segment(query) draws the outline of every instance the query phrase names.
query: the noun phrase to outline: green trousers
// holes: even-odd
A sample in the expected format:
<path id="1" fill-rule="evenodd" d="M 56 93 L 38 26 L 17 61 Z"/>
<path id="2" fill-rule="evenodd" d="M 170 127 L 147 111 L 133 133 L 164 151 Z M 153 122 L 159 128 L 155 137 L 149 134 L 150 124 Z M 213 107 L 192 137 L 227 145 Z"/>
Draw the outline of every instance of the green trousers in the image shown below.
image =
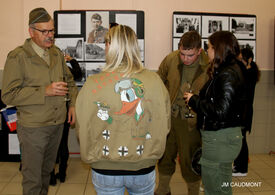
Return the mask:
<path id="1" fill-rule="evenodd" d="M 216 131 L 201 131 L 202 139 L 202 156 L 200 161 L 202 174 L 202 181 L 204 185 L 205 195 L 232 195 L 232 189 L 230 185 L 232 181 L 232 164 L 234 160 L 238 155 L 240 151 L 242 142 L 242 136 L 240 127 L 235 127 L 233 128 L 229 128 L 223 129 Z"/>
<path id="2" fill-rule="evenodd" d="M 168 135 L 167 140 L 165 151 L 163 157 L 159 160 L 158 165 L 158 170 L 160 175 L 168 175 L 172 176 L 175 171 L 176 162 L 175 161 L 179 154 L 179 162 L 181 170 L 182 176 L 187 183 L 191 183 L 196 182 L 200 180 L 200 176 L 196 175 L 192 170 L 191 165 L 191 161 L 194 153 L 201 145 L 201 139 L 199 130 L 194 129 L 190 132 L 188 129 L 187 119 L 183 120 L 179 117 L 176 118 L 172 117 L 171 120 L 171 129 Z M 166 185 L 169 186 L 169 184 Z"/>
<path id="3" fill-rule="evenodd" d="M 20 144 L 22 159 L 22 171 L 23 178 L 22 182 L 23 190 L 23 195 L 48 195 L 48 190 L 50 178 L 50 173 L 53 169 L 55 164 L 57 153 L 59 145 L 62 135 L 63 128 L 63 124 L 51 126 L 41 127 L 36 128 L 24 127 L 17 123 L 17 132 Z"/>

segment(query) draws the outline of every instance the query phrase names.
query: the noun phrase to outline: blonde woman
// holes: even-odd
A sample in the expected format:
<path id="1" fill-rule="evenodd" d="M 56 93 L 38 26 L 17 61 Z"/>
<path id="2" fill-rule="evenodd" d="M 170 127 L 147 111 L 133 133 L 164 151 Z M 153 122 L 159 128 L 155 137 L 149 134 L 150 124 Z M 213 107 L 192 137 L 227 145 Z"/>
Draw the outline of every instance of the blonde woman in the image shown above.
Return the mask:
<path id="1" fill-rule="evenodd" d="M 164 151 L 166 142 L 166 136 L 170 127 L 170 102 L 168 92 L 157 74 L 146 69 L 141 62 L 139 50 L 136 35 L 130 27 L 122 25 L 118 25 L 111 28 L 108 33 L 105 40 L 106 48 L 106 65 L 100 74 L 89 77 L 78 95 L 76 109 L 79 134 L 81 157 L 83 161 L 90 164 L 92 169 L 92 180 L 97 194 L 102 194 L 123 195 L 126 187 L 129 194 L 153 195 L 155 184 L 155 166 L 157 161 L 162 155 Z"/>

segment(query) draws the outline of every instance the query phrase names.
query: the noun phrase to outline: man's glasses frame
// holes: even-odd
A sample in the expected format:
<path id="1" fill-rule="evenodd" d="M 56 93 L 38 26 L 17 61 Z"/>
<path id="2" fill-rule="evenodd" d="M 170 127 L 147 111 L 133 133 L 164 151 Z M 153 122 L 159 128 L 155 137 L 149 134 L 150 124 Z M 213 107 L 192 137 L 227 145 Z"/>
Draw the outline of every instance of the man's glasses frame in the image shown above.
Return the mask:
<path id="1" fill-rule="evenodd" d="M 46 36 L 50 33 L 55 34 L 55 29 L 47 30 L 41 30 L 34 27 L 31 27 L 31 28 L 40 32 L 45 36 Z"/>

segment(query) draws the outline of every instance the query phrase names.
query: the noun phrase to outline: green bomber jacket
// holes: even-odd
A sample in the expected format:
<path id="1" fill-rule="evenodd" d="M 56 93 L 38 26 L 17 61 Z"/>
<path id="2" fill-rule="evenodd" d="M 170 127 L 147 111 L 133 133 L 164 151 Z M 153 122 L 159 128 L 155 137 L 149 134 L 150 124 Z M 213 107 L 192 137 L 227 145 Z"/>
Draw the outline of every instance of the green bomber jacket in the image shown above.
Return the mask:
<path id="1" fill-rule="evenodd" d="M 76 109 L 77 121 L 76 125 L 79 137 L 81 158 L 85 162 L 91 164 L 91 167 L 96 169 L 117 170 L 128 170 L 135 171 L 155 165 L 157 161 L 163 154 L 166 142 L 166 137 L 170 129 L 170 100 L 168 92 L 158 75 L 154 72 L 145 69 L 141 72 L 128 77 L 124 77 L 118 72 L 114 72 L 110 73 L 104 72 L 89 77 L 79 93 L 76 103 Z"/>

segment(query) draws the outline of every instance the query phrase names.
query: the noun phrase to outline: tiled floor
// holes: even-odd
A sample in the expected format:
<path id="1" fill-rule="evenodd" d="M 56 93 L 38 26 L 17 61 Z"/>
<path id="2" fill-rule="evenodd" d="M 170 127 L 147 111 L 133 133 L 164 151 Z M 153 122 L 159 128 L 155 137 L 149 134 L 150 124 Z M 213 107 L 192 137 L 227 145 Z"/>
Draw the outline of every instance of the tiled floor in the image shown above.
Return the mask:
<path id="1" fill-rule="evenodd" d="M 271 156 L 266 154 L 258 154 L 256 155 L 250 155 L 250 161 L 248 175 L 247 177 L 241 177 L 233 178 L 233 194 L 240 195 L 275 195 L 275 155 Z M 70 158 L 67 173 L 67 178 L 66 182 L 61 184 L 59 183 L 53 187 L 51 186 L 49 190 L 49 195 L 92 195 L 96 194 L 94 190 L 93 186 L 91 182 L 90 171 L 89 166 L 81 162 L 80 158 Z M 4 195 L 15 194 L 17 195 L 22 194 L 22 190 L 21 183 L 22 178 L 21 174 L 18 169 L 19 167 L 19 163 L 9 162 L 0 162 L 0 195 Z M 186 185 L 180 175 L 179 167 L 177 165 L 177 170 L 172 179 L 171 183 L 172 195 L 187 195 Z M 249 187 L 243 185 L 252 185 Z M 205 194 L 202 191 L 201 194 Z"/>

